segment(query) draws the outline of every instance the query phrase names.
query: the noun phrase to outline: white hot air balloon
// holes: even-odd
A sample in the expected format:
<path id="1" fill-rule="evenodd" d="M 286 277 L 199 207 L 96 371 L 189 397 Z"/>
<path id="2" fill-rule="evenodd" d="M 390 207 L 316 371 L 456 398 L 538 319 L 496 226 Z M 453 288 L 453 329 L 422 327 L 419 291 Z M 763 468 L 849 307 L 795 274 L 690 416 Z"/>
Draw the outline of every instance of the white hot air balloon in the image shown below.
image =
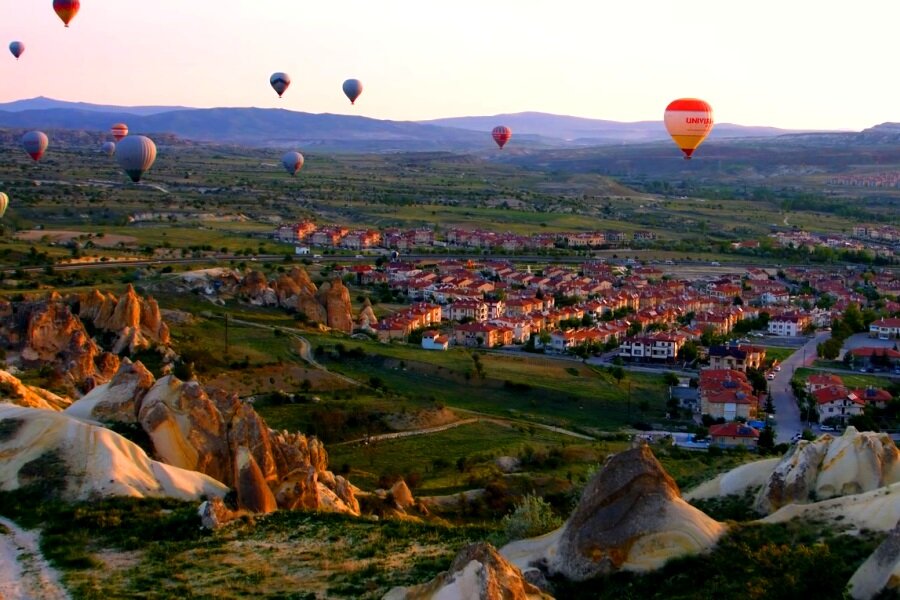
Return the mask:
<path id="1" fill-rule="evenodd" d="M 105 154 L 109 157 L 111 157 L 115 154 L 116 150 L 116 142 L 106 141 L 108 142 L 103 143 L 101 147 L 101 152 Z"/>
<path id="2" fill-rule="evenodd" d="M 116 159 L 121 168 L 129 175 L 133 182 L 139 182 L 144 173 L 151 168 L 156 158 L 157 150 L 153 141 L 146 136 L 130 136 L 119 142 L 116 148 Z"/>

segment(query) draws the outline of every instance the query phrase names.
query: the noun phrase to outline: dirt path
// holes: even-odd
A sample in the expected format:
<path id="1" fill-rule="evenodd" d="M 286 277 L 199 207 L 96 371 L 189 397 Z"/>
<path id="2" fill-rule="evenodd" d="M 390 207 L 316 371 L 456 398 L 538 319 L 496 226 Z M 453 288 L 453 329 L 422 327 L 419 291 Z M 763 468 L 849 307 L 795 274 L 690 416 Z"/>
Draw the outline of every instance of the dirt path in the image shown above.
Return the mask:
<path id="1" fill-rule="evenodd" d="M 60 576 L 47 562 L 40 553 L 37 533 L 23 530 L 10 520 L 0 517 L 0 600 L 68 600 L 70 596 L 60 583 Z"/>

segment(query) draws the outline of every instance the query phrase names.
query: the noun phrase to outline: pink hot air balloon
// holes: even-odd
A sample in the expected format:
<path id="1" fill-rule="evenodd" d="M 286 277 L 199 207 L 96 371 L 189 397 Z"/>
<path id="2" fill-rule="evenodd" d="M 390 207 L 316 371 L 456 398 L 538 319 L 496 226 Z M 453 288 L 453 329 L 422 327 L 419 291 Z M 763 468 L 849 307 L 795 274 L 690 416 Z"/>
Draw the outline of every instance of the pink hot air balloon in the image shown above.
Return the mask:
<path id="1" fill-rule="evenodd" d="M 512 132 L 510 128 L 505 126 L 496 126 L 492 131 L 492 137 L 501 150 L 508 143 L 512 136 Z"/>

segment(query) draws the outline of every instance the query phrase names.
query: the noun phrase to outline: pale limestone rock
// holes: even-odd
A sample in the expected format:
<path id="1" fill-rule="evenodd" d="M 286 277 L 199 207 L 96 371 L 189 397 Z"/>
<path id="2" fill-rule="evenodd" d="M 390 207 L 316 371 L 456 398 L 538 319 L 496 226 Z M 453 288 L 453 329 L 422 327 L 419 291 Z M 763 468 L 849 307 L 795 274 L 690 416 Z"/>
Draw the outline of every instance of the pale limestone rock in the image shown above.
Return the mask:
<path id="1" fill-rule="evenodd" d="M 66 409 L 72 402 L 69 398 L 62 397 L 40 388 L 23 384 L 20 380 L 8 372 L 0 370 L 0 402 L 8 402 L 19 406 L 58 411 Z"/>
<path id="2" fill-rule="evenodd" d="M 0 490 L 13 490 L 36 480 L 50 486 L 61 499 L 72 501 L 85 500 L 99 496 L 168 497 L 188 500 L 225 495 L 227 487 L 207 476 L 151 460 L 138 446 L 110 430 L 86 423 L 59 412 L 19 407 L 0 403 Z"/>
<path id="3" fill-rule="evenodd" d="M 848 584 L 848 590 L 851 597 L 855 600 L 871 600 L 886 590 L 890 591 L 900 589 L 900 524 L 898 524 L 875 551 L 857 570 L 851 578 Z"/>
<path id="4" fill-rule="evenodd" d="M 791 503 L 802 503 L 869 491 L 900 481 L 900 452 L 887 434 L 870 432 L 860 432 L 849 426 L 839 438 L 825 434 L 813 442 L 800 441 L 778 464 L 757 498 L 756 509 L 765 514 L 773 512 Z"/>
<path id="5" fill-rule="evenodd" d="M 688 501 L 716 498 L 731 495 L 741 495 L 748 490 L 759 488 L 766 484 L 777 466 L 781 462 L 781 458 L 770 458 L 745 464 L 725 473 L 719 475 L 713 479 L 703 483 L 688 492 L 684 493 L 683 498 Z"/>
<path id="6" fill-rule="evenodd" d="M 401 510 L 407 510 L 415 505 L 415 500 L 410 490 L 404 480 L 400 479 L 390 488 L 390 494 L 396 507 Z"/>
<path id="7" fill-rule="evenodd" d="M 556 575 L 579 581 L 620 570 L 647 571 L 658 568 L 671 558 L 703 552 L 713 547 L 726 530 L 724 525 L 712 519 L 683 500 L 676 484 L 655 458 L 648 446 L 642 445 L 613 456 L 586 486 L 578 506 L 562 529 L 540 538 L 511 543 L 502 549 L 501 553 L 522 569 L 539 566 Z"/>
<path id="8" fill-rule="evenodd" d="M 124 357 L 118 371 L 108 383 L 97 386 L 66 409 L 66 413 L 76 418 L 92 421 L 125 423 L 130 424 L 136 423 L 140 404 L 155 382 L 155 378 L 143 365 L 140 361 L 133 363 Z"/>
<path id="9" fill-rule="evenodd" d="M 395 588 L 385 596 L 383 600 L 552 600 L 552 598 L 527 581 L 520 570 L 508 561 L 489 544 L 485 543 L 473 544 L 462 550 L 454 560 L 449 570 L 439 575 L 429 583 L 409 588 Z"/>

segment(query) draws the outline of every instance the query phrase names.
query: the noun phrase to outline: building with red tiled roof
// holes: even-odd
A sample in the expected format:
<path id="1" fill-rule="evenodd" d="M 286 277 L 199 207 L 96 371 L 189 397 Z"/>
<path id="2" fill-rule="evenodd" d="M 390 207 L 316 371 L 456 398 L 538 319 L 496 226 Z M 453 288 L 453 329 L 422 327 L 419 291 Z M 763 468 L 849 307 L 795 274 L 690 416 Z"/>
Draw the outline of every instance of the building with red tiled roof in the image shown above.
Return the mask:
<path id="1" fill-rule="evenodd" d="M 701 407 L 701 412 L 715 418 L 723 418 L 730 421 L 740 418 L 749 419 L 756 414 L 759 402 L 759 398 L 754 394 L 752 385 L 744 372 L 727 369 L 708 369 L 701 371 L 699 384 Z"/>
<path id="2" fill-rule="evenodd" d="M 814 390 L 811 394 L 817 406 L 820 422 L 828 420 L 837 421 L 845 425 L 851 417 L 863 414 L 865 406 L 864 400 L 843 386 L 830 386 Z"/>
<path id="3" fill-rule="evenodd" d="M 884 408 L 887 404 L 893 400 L 892 394 L 886 390 L 872 387 L 868 387 L 864 389 L 857 389 L 851 390 L 851 393 L 862 400 L 867 405 L 871 405 L 880 408 Z"/>
<path id="4" fill-rule="evenodd" d="M 826 387 L 839 386 L 843 386 L 844 384 L 842 379 L 838 376 L 830 373 L 824 374 L 816 374 L 810 375 L 807 379 L 806 387 L 807 391 L 811 393 Z"/>
<path id="5" fill-rule="evenodd" d="M 760 434 L 759 430 L 739 422 L 731 422 L 723 424 L 713 425 L 709 428 L 709 432 L 711 439 L 711 445 L 719 447 L 756 447 Z"/>

